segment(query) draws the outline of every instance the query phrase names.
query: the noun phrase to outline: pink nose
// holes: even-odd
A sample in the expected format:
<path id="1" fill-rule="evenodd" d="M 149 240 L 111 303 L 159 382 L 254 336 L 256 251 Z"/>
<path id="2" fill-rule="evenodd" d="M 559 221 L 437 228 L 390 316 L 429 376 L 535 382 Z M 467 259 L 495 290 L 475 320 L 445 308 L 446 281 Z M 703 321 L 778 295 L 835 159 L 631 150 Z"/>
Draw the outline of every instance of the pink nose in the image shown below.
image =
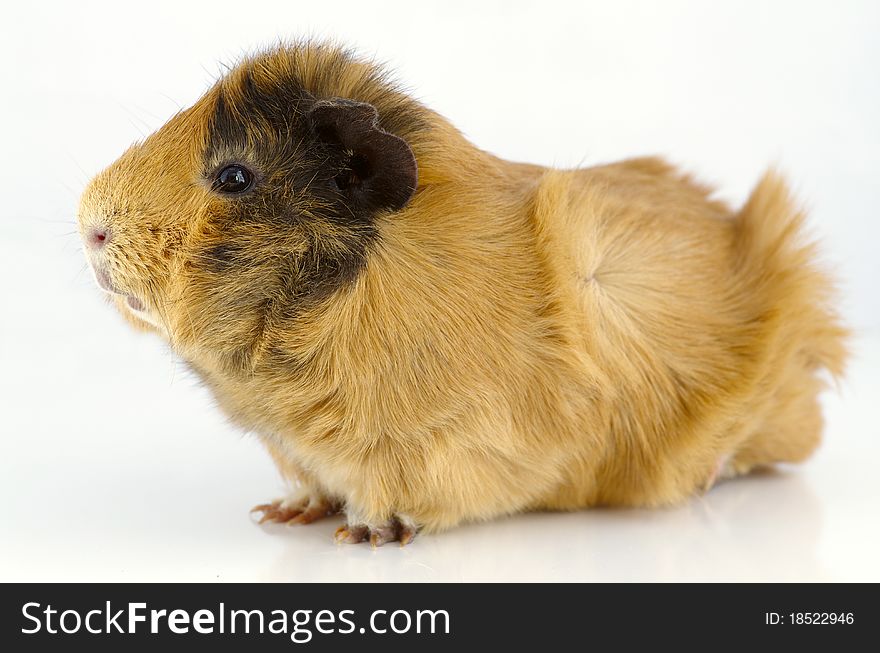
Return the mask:
<path id="1" fill-rule="evenodd" d="M 86 234 L 86 241 L 89 246 L 95 249 L 99 249 L 105 246 L 110 241 L 111 235 L 109 229 L 102 227 L 91 227 Z"/>

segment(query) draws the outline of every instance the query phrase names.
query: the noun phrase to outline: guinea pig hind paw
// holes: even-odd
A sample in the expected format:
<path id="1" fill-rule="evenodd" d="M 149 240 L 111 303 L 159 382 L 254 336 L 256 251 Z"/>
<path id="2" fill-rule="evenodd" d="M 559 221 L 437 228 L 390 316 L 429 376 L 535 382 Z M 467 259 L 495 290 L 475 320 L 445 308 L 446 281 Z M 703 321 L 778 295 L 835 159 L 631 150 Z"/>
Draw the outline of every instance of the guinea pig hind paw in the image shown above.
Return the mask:
<path id="1" fill-rule="evenodd" d="M 347 524 L 336 530 L 335 539 L 337 543 L 346 543 L 355 544 L 368 541 L 370 545 L 374 549 L 386 543 L 395 541 L 399 542 L 402 547 L 412 542 L 418 532 L 418 528 L 413 521 L 407 518 L 395 516 L 383 524 L 373 525 L 361 524 L 351 525 Z"/>
<path id="2" fill-rule="evenodd" d="M 703 494 L 707 492 L 719 481 L 734 476 L 730 463 L 731 455 L 722 455 L 717 461 L 707 480 L 700 489 Z"/>
<path id="3" fill-rule="evenodd" d="M 250 513 L 262 512 L 257 524 L 272 522 L 290 525 L 307 524 L 327 516 L 337 513 L 339 509 L 335 503 L 321 496 L 310 495 L 291 499 L 282 499 L 256 506 L 252 509 Z"/>

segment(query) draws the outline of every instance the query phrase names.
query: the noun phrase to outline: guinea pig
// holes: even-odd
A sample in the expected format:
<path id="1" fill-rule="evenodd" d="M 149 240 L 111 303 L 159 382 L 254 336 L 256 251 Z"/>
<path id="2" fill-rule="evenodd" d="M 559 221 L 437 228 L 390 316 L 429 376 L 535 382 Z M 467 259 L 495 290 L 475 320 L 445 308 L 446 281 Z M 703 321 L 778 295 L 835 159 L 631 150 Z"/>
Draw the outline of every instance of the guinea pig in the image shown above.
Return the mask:
<path id="1" fill-rule="evenodd" d="M 381 67 L 331 43 L 302 42 L 280 46 L 245 59 L 212 86 L 200 100 L 126 152 L 86 186 L 77 214 L 85 251 L 99 284 L 134 327 L 159 333 L 204 382 L 231 421 L 258 436 L 291 486 L 290 496 L 257 507 L 264 522 L 305 523 L 343 511 L 336 541 L 407 544 L 418 534 L 524 511 L 581 509 L 592 506 L 661 506 L 679 503 L 725 478 L 775 463 L 803 461 L 817 447 L 823 422 L 817 396 L 828 379 L 843 372 L 846 333 L 834 308 L 834 283 L 817 265 L 814 245 L 803 237 L 804 218 L 779 175 L 767 172 L 738 212 L 712 197 L 711 190 L 657 158 L 641 158 L 584 169 L 560 170 L 502 160 L 473 146 L 447 120 L 401 91 Z"/>

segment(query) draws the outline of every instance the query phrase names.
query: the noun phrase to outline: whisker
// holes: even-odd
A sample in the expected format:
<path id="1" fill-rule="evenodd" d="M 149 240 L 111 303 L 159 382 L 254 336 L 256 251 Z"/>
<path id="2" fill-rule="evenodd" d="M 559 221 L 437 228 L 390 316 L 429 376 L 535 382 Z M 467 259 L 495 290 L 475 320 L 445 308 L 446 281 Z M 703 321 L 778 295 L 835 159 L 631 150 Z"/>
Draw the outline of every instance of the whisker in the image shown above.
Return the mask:
<path id="1" fill-rule="evenodd" d="M 34 218 L 39 222 L 50 224 L 66 224 L 75 225 L 77 221 L 73 218 L 69 218 L 61 220 L 56 220 L 44 218 Z"/>
<path id="2" fill-rule="evenodd" d="M 184 107 L 178 102 L 170 96 L 164 93 L 159 93 L 164 97 L 170 101 L 178 107 L 178 111 L 183 111 Z M 158 120 L 162 120 L 156 116 L 151 116 Z M 148 111 L 148 115 L 152 115 Z"/>
<path id="3" fill-rule="evenodd" d="M 84 186 L 91 178 L 92 174 L 86 171 L 72 153 L 68 149 L 65 153 L 70 160 L 81 174 L 81 181 Z M 76 196 L 80 193 L 75 191 L 62 182 L 60 183 Z"/>

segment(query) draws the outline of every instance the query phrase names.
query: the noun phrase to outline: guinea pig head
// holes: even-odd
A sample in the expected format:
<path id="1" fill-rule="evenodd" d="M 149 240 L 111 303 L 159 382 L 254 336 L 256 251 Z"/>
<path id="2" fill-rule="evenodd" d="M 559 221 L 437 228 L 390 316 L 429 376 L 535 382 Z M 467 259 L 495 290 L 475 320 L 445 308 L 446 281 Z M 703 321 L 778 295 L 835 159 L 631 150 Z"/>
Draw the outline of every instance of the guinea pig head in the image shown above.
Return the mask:
<path id="1" fill-rule="evenodd" d="M 407 141 L 385 129 L 377 107 L 366 101 L 323 94 L 305 86 L 289 55 L 282 51 L 247 61 L 232 71 L 192 107 L 180 113 L 143 142 L 133 146 L 91 182 L 82 196 L 78 218 L 87 256 L 98 283 L 133 323 L 160 331 L 185 355 L 211 356 L 228 368 L 248 367 L 267 330 L 294 319 L 355 279 L 378 235 L 377 216 L 404 208 L 417 188 L 417 163 Z"/>

